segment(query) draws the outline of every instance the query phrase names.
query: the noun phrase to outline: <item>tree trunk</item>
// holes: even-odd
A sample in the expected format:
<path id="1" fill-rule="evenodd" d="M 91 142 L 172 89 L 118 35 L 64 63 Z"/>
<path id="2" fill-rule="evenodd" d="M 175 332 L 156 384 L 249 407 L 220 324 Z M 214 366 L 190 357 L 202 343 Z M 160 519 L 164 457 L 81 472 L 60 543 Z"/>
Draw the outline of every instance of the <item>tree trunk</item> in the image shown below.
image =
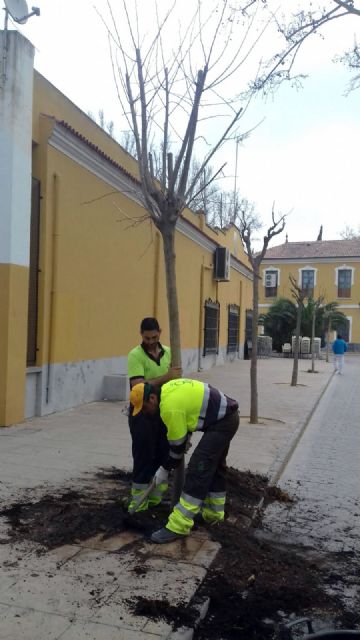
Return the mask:
<path id="1" fill-rule="evenodd" d="M 329 353 L 330 349 L 329 348 L 330 335 L 331 327 L 331 321 L 329 317 L 328 324 L 326 335 L 326 361 L 328 364 L 329 360 Z"/>
<path id="2" fill-rule="evenodd" d="M 173 225 L 168 225 L 166 229 L 162 229 L 163 247 L 166 278 L 170 337 L 170 344 L 173 366 L 181 366 L 181 352 L 180 331 L 178 302 L 176 280 L 176 264 L 175 241 L 175 224 Z M 185 461 L 183 457 L 181 462 L 174 472 L 174 482 L 171 506 L 174 507 L 179 501 L 184 482 L 185 474 Z"/>
<path id="3" fill-rule="evenodd" d="M 295 337 L 295 343 L 293 367 L 291 383 L 291 386 L 296 386 L 298 378 L 298 361 L 300 341 L 301 316 L 302 314 L 302 306 L 298 303 L 297 315 L 297 319 Z"/>
<path id="4" fill-rule="evenodd" d="M 252 336 L 252 350 L 250 372 L 250 387 L 251 391 L 250 414 L 250 424 L 258 424 L 258 402 L 257 379 L 257 343 L 258 321 L 258 298 L 259 276 L 259 269 L 258 267 L 254 269 L 253 282 L 253 313 Z"/>
<path id="5" fill-rule="evenodd" d="M 311 372 L 315 374 L 315 346 L 314 342 L 315 336 L 315 330 L 316 314 L 316 310 L 314 307 L 314 310 L 312 320 L 312 328 L 311 345 L 311 349 L 312 361 Z"/>
<path id="6" fill-rule="evenodd" d="M 178 302 L 176 280 L 176 264 L 175 241 L 175 225 L 167 225 L 166 229 L 162 229 L 163 246 L 166 280 L 166 284 L 168 307 L 170 338 L 170 343 L 172 358 L 172 366 L 181 366 L 181 352 L 180 331 Z"/>

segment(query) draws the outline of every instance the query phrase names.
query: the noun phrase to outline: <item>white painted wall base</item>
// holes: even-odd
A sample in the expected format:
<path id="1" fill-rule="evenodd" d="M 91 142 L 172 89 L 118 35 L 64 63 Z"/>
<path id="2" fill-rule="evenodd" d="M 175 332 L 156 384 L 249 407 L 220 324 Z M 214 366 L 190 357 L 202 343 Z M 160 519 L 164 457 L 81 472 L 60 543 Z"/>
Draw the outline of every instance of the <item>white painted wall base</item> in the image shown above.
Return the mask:
<path id="1" fill-rule="evenodd" d="M 128 377 L 124 374 L 113 374 L 104 376 L 104 384 L 103 399 L 111 401 L 123 401 L 127 400 L 129 393 L 129 386 Z"/>
<path id="2" fill-rule="evenodd" d="M 84 361 L 29 368 L 26 377 L 26 419 L 37 415 L 41 416 L 68 409 L 87 403 L 104 400 L 110 394 L 109 400 L 128 400 L 129 386 L 127 376 L 127 356 L 123 356 L 116 358 Z M 183 371 L 184 376 L 191 376 L 192 373 L 233 361 L 239 357 L 243 358 L 243 348 L 240 353 L 227 354 L 225 348 L 220 350 L 218 354 L 212 354 L 205 357 L 199 354 L 197 349 L 191 350 L 182 350 Z M 116 388 L 109 389 L 109 379 L 117 382 Z M 117 398 L 116 394 L 123 396 Z"/>

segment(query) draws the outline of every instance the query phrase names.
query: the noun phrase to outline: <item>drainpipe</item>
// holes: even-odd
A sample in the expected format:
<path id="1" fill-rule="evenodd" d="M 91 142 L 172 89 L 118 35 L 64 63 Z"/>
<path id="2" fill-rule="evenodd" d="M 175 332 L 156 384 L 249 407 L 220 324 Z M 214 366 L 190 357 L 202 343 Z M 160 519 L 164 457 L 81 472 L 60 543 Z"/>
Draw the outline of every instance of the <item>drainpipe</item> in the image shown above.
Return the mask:
<path id="1" fill-rule="evenodd" d="M 239 331 L 239 339 L 238 354 L 237 354 L 239 359 L 240 357 L 240 351 L 239 351 L 241 343 L 241 334 L 240 330 L 241 326 L 241 321 L 242 303 L 243 291 L 242 286 L 242 282 L 240 279 L 239 284 Z"/>
<path id="2" fill-rule="evenodd" d="M 53 220 L 52 233 L 51 277 L 51 286 L 49 310 L 49 322 L 48 345 L 47 353 L 48 361 L 46 381 L 46 405 L 51 401 L 51 376 L 53 364 L 55 337 L 55 322 L 57 282 L 58 272 L 58 240 L 59 236 L 58 225 L 58 200 L 59 176 L 54 172 L 52 183 L 52 218 Z"/>
<path id="3" fill-rule="evenodd" d="M 6 72 L 8 52 L 8 12 L 5 8 L 5 20 L 3 34 L 4 34 L 3 39 L 2 63 L 1 75 L 0 79 L 1 81 L 0 88 L 4 88 L 6 81 Z"/>

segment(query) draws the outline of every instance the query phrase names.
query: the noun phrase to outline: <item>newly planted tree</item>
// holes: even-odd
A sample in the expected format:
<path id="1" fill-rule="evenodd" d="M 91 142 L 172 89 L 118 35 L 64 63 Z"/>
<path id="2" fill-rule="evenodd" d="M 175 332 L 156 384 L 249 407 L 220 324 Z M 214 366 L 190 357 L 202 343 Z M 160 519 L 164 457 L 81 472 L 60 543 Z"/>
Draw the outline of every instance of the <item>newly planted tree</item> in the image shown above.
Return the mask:
<path id="1" fill-rule="evenodd" d="M 253 313 L 252 336 L 252 349 L 250 371 L 250 387 L 251 391 L 250 412 L 250 423 L 258 424 L 258 400 L 257 377 L 257 339 L 259 315 L 259 293 L 260 265 L 265 256 L 270 240 L 284 230 L 285 226 L 285 215 L 280 215 L 276 220 L 274 206 L 272 210 L 272 223 L 268 228 L 263 238 L 263 243 L 260 251 L 255 250 L 253 244 L 254 232 L 262 227 L 258 217 L 254 212 L 253 206 L 242 209 L 237 218 L 237 224 L 251 265 L 253 270 Z"/>
<path id="2" fill-rule="evenodd" d="M 316 333 L 315 329 L 316 325 L 316 320 L 320 309 L 324 303 L 325 297 L 322 293 L 316 298 L 310 298 L 308 303 L 308 307 L 311 311 L 311 359 L 312 363 L 310 372 L 315 374 L 315 341 Z"/>
<path id="3" fill-rule="evenodd" d="M 111 45 L 113 68 L 123 112 L 133 135 L 145 214 L 139 222 L 149 217 L 162 236 L 166 281 L 171 348 L 174 365 L 181 365 L 180 333 L 176 278 L 175 226 L 184 208 L 195 201 L 221 171 L 221 166 L 210 176 L 208 170 L 212 157 L 232 135 L 238 134 L 239 119 L 246 104 L 243 98 L 228 96 L 222 86 L 229 87 L 229 81 L 252 52 L 259 35 L 255 33 L 252 41 L 250 36 L 256 3 L 243 2 L 234 8 L 228 1 L 206 3 L 206 8 L 199 0 L 190 16 L 188 10 L 180 13 L 175 0 L 161 17 L 157 3 L 153 3 L 154 12 L 153 33 L 149 33 L 149 24 L 144 25 L 141 34 L 141 20 L 136 3 L 130 4 L 124 0 L 116 6 L 108 0 L 109 18 L 106 24 Z M 239 12 L 242 16 L 247 38 L 239 38 L 234 46 L 234 16 Z M 217 136 L 210 132 L 211 142 L 204 145 L 204 122 L 218 117 Z M 202 139 L 202 156 L 195 171 L 191 172 L 196 147 Z M 120 7 L 122 12 L 120 17 L 115 13 Z"/>
<path id="4" fill-rule="evenodd" d="M 175 228 L 182 212 L 222 171 L 224 164 L 217 169 L 211 177 L 207 177 L 207 170 L 213 157 L 230 138 L 242 139 L 239 129 L 240 117 L 257 89 L 240 92 L 238 81 L 246 75 L 246 90 L 254 69 L 258 69 L 261 52 L 256 53 L 257 46 L 272 17 L 264 21 L 262 12 L 266 4 L 259 0 L 238 1 L 234 5 L 227 0 L 196 2 L 193 15 L 188 16 L 184 6 L 175 0 L 161 17 L 157 2 L 153 3 L 154 33 L 149 32 L 149 24 L 143 25 L 136 2 L 130 3 L 125 0 L 116 4 L 108 0 L 109 20 L 103 19 L 108 29 L 114 74 L 123 113 L 134 138 L 142 201 L 145 213 L 134 224 L 150 219 L 162 236 L 166 283 L 172 364 L 181 366 L 180 322 L 176 280 Z M 201 157 L 197 171 L 191 176 L 192 159 Z M 231 94 L 235 73 L 237 78 L 235 95 Z M 216 118 L 216 128 L 205 127 Z M 253 421 L 257 421 L 257 409 L 252 411 Z M 119 17 L 114 13 L 120 9 L 123 14 Z M 239 73 L 248 64 L 248 72 Z M 261 24 L 256 22 L 261 13 Z M 199 144 L 202 155 L 196 149 Z"/>
<path id="5" fill-rule="evenodd" d="M 291 386 L 296 386 L 298 379 L 298 364 L 300 341 L 301 322 L 302 318 L 302 313 L 304 306 L 304 301 L 307 295 L 307 291 L 299 287 L 293 275 L 289 274 L 289 279 L 291 286 L 291 292 L 297 306 L 296 324 L 293 357 L 293 366 L 291 382 Z"/>
<path id="6" fill-rule="evenodd" d="M 341 30 L 342 21 L 351 22 L 354 26 L 354 33 L 359 28 L 360 8 L 360 0 L 326 0 L 317 2 L 313 0 L 304 0 L 295 12 L 290 2 L 277 20 L 278 33 L 282 34 L 284 38 L 284 47 L 269 61 L 271 86 L 278 86 L 284 79 L 288 79 L 292 74 L 296 58 L 308 39 L 318 36 L 325 38 L 327 25 L 337 22 Z M 349 91 L 360 88 L 360 48 L 355 35 L 347 51 L 339 51 L 336 60 L 344 63 L 354 75 L 350 78 Z M 258 85 L 269 84 L 269 74 L 265 73 L 257 79 Z"/>
<path id="7" fill-rule="evenodd" d="M 107 29 L 111 49 L 113 70 L 123 114 L 127 121 L 126 129 L 133 134 L 144 214 L 136 223 L 150 219 L 162 236 L 165 267 L 170 334 L 170 343 L 175 364 L 180 364 L 180 332 L 176 280 L 175 226 L 185 207 L 199 202 L 199 195 L 222 174 L 226 163 L 219 163 L 210 174 L 209 169 L 217 153 L 230 140 L 241 141 L 249 132 L 240 130 L 240 119 L 256 93 L 272 83 L 272 68 L 277 75 L 278 64 L 275 56 L 269 66 L 262 46 L 263 36 L 269 31 L 273 34 L 277 27 L 275 16 L 265 0 L 199 0 L 195 3 L 181 3 L 175 0 L 170 4 L 153 1 L 153 19 L 151 24 L 143 22 L 136 2 L 131 3 L 126 0 L 115 3 L 107 0 L 108 18 L 101 16 Z M 224 200 L 220 198 L 217 204 L 220 220 L 228 219 L 229 205 L 224 217 Z M 265 43 L 276 51 L 280 43 L 274 38 L 268 38 Z M 233 198 L 232 219 L 240 202 Z M 196 171 L 190 172 L 195 157 L 198 164 Z M 265 65 L 266 79 L 258 82 Z"/>

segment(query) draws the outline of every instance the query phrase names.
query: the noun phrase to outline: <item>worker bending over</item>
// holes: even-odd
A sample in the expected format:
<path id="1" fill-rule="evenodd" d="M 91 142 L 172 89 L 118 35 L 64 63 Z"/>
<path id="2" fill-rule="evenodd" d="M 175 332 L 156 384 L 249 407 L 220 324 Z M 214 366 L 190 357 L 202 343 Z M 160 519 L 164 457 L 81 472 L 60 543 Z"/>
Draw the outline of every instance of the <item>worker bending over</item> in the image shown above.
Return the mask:
<path id="1" fill-rule="evenodd" d="M 146 416 L 160 416 L 166 428 L 169 445 L 168 459 L 162 463 L 155 475 L 157 485 L 167 484 L 169 471 L 179 465 L 184 455 L 189 434 L 196 431 L 203 431 L 203 436 L 192 454 L 187 468 L 183 490 L 179 501 L 172 510 L 165 527 L 153 533 L 150 539 L 156 543 L 167 543 L 189 534 L 194 523 L 195 516 L 200 513 L 207 523 L 223 522 L 226 497 L 226 458 L 231 440 L 237 431 L 239 424 L 238 403 L 210 385 L 196 380 L 180 379 L 164 383 L 160 389 L 146 383 L 138 383 L 131 389 L 130 398 L 134 416 L 141 413 Z"/>

